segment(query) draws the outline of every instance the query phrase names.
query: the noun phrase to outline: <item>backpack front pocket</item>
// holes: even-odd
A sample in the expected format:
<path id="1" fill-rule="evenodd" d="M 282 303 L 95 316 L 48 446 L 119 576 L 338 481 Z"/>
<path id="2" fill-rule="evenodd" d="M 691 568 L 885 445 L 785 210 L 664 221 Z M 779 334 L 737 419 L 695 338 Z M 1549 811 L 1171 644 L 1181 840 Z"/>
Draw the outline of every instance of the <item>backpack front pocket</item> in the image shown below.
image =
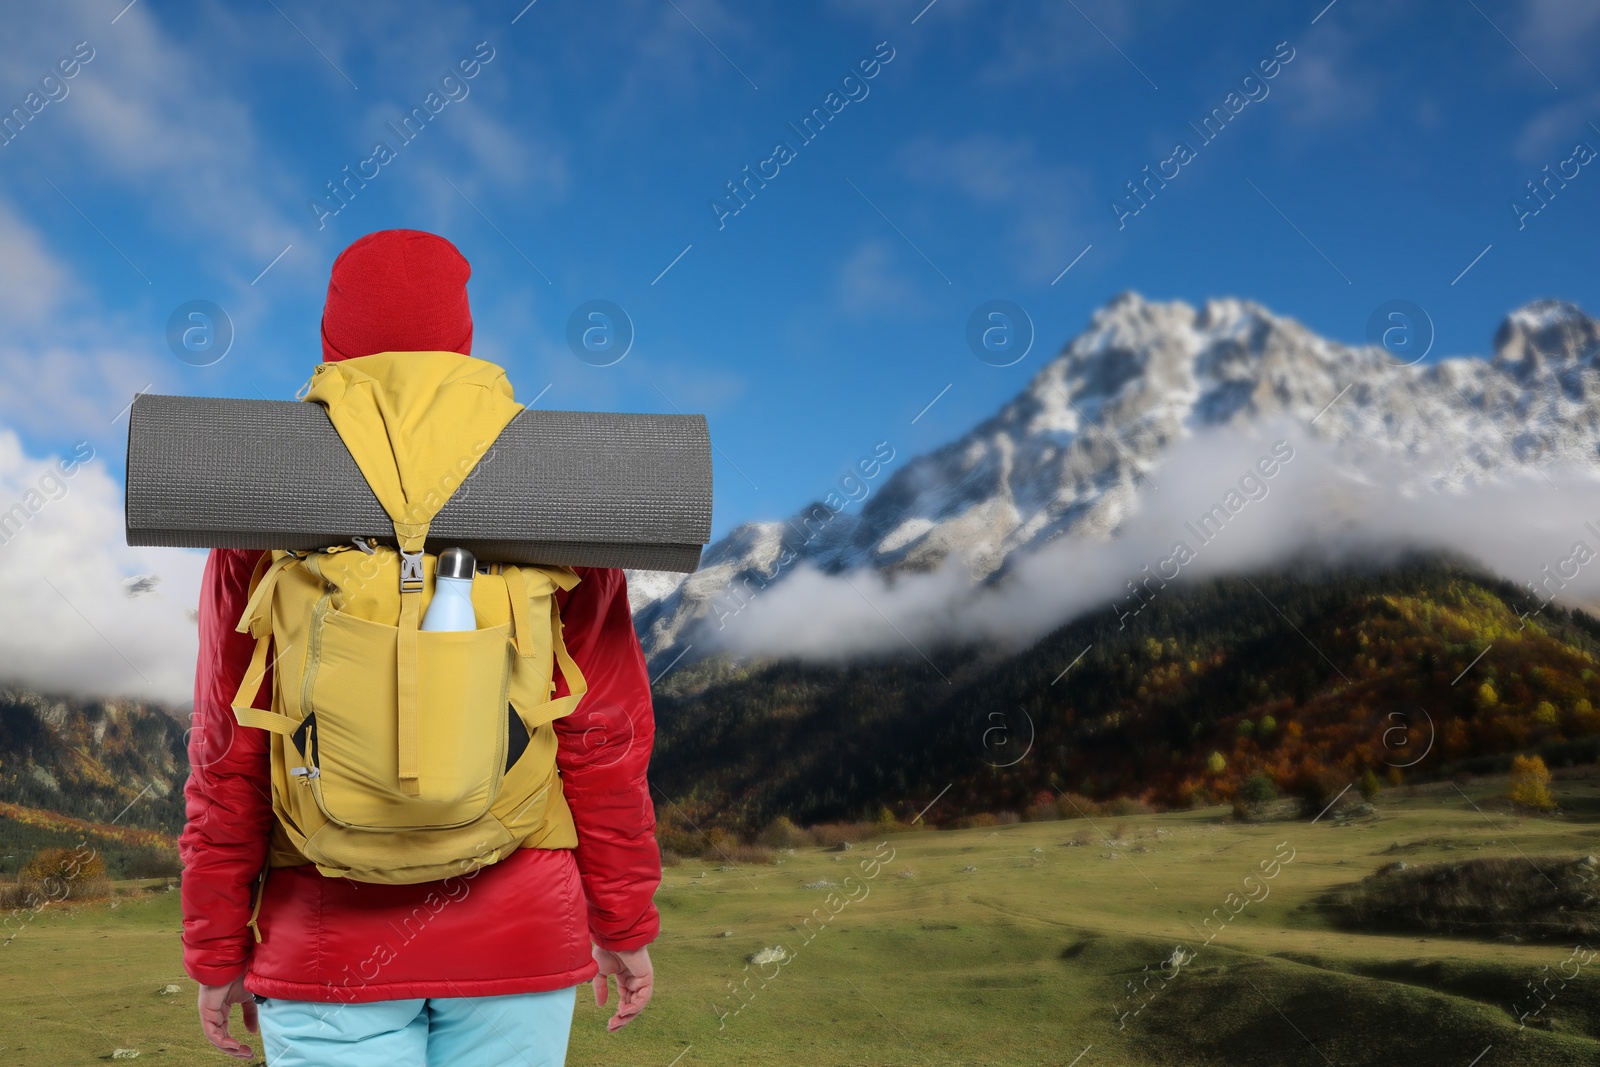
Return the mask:
<path id="1" fill-rule="evenodd" d="M 416 793 L 403 790 L 398 775 L 397 628 L 340 612 L 329 612 L 313 634 L 303 712 L 314 716 L 312 747 L 316 754 L 315 773 L 305 777 L 327 819 L 344 826 L 377 831 L 402 831 L 463 825 L 486 813 L 498 793 L 504 772 L 507 739 L 506 708 L 513 650 L 503 628 L 453 632 L 422 631 L 417 634 L 418 732 L 419 773 Z"/>

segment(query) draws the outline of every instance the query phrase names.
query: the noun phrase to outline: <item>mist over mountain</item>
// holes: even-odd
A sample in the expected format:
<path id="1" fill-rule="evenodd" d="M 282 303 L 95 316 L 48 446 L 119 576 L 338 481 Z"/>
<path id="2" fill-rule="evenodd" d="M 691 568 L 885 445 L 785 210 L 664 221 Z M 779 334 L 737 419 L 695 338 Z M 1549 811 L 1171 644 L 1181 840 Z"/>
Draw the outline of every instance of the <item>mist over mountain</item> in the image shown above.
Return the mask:
<path id="1" fill-rule="evenodd" d="M 1303 553 L 1386 557 L 1414 546 L 1458 551 L 1528 590 L 1530 612 L 1548 601 L 1591 603 L 1600 596 L 1600 567 L 1585 566 L 1600 545 L 1600 324 L 1569 303 L 1540 300 L 1510 313 L 1493 339 L 1493 355 L 1411 364 L 1380 347 L 1341 345 L 1247 300 L 1157 303 L 1128 292 L 1112 300 L 1014 398 L 959 438 L 920 456 L 900 459 L 858 511 L 838 510 L 819 500 L 785 521 L 747 522 L 710 547 L 694 575 L 629 574 L 636 621 L 652 670 L 724 650 L 738 656 L 839 656 L 977 635 L 1022 645 L 1081 612 L 1105 609 L 1126 620 L 1173 581 L 1260 566 Z"/>

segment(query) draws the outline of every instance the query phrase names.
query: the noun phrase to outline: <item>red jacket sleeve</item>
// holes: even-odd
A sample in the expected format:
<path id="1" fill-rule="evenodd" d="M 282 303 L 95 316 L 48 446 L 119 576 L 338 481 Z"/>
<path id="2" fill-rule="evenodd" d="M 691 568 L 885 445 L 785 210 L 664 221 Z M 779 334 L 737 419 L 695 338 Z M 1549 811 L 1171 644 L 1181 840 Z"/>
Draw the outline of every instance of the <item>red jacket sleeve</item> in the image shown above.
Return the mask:
<path id="1" fill-rule="evenodd" d="M 233 629 L 247 601 L 249 583 L 259 552 L 221 549 L 210 552 L 203 575 L 198 614 L 199 643 L 192 727 L 189 738 L 190 775 L 185 786 L 186 824 L 178 843 L 184 870 L 181 885 L 185 971 L 196 981 L 211 985 L 225 984 L 244 973 L 254 937 L 247 925 L 253 901 L 254 883 L 265 863 L 272 820 L 268 733 L 237 726 L 230 707 L 254 649 L 254 639 Z M 270 671 L 262 692 L 270 692 Z"/>
<path id="2" fill-rule="evenodd" d="M 589 687 L 575 712 L 554 722 L 559 741 L 558 765 L 578 836 L 576 858 L 585 893 L 591 939 L 600 947 L 616 951 L 636 949 L 656 939 L 660 921 L 653 897 L 661 877 L 660 855 L 655 837 L 655 815 L 646 776 L 655 734 L 650 686 L 643 653 L 633 625 L 623 571 L 610 568 L 575 568 L 583 580 L 567 596 L 561 611 L 565 644 Z M 559 680 L 556 696 L 568 693 L 566 679 Z"/>

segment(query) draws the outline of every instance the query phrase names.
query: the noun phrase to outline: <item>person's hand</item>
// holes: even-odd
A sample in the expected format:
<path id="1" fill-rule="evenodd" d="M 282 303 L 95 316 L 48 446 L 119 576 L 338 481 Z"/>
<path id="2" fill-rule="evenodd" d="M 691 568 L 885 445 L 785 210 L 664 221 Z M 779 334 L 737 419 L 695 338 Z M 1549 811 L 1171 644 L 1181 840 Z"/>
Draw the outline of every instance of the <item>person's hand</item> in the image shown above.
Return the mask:
<path id="1" fill-rule="evenodd" d="M 652 996 L 653 972 L 647 948 L 628 951 L 615 952 L 595 946 L 592 954 L 599 967 L 599 972 L 592 980 L 597 1006 L 605 1006 L 609 990 L 608 975 L 617 975 L 618 1001 L 616 1013 L 607 1023 L 608 1032 L 614 1032 L 627 1024 L 646 1006 Z"/>
<path id="2" fill-rule="evenodd" d="M 236 1003 L 242 1005 L 242 1016 L 245 1029 L 250 1033 L 258 1033 L 257 1007 L 250 992 L 245 990 L 242 976 L 225 985 L 200 985 L 197 1003 L 203 1034 L 217 1049 L 241 1059 L 253 1059 L 253 1049 L 233 1038 L 228 1027 L 231 1005 Z"/>

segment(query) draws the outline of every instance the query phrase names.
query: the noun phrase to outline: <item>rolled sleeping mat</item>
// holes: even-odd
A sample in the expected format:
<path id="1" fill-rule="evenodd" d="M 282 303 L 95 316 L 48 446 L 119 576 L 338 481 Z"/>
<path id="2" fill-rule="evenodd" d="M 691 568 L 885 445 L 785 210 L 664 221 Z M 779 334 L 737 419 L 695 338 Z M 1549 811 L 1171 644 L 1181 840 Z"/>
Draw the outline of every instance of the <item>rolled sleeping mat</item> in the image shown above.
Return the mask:
<path id="1" fill-rule="evenodd" d="M 709 436 L 705 416 L 525 410 L 513 419 L 431 523 L 427 551 L 459 545 L 485 561 L 693 572 L 710 537 L 712 473 Z M 393 543 L 393 526 L 321 405 L 295 402 L 140 395 L 131 407 L 126 485 L 127 544 L 137 546 L 307 550 L 330 547 L 358 537 Z"/>

